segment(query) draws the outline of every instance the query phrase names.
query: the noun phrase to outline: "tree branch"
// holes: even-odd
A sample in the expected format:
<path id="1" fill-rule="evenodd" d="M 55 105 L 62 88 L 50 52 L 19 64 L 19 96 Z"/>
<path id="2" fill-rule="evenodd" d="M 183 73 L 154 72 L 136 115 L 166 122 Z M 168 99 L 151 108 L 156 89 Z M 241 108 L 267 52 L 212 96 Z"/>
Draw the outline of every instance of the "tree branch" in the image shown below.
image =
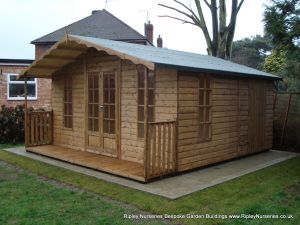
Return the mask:
<path id="1" fill-rule="evenodd" d="M 238 6 L 237 8 L 237 12 L 235 13 L 238 13 L 241 7 L 244 2 L 244 0 L 241 0 L 241 1 Z"/>
<path id="2" fill-rule="evenodd" d="M 189 18 L 194 22 L 194 25 L 196 25 L 202 28 L 201 25 L 199 18 L 193 13 L 193 15 L 190 15 L 185 12 L 173 7 L 167 5 L 161 4 L 160 3 L 157 5 L 164 7 L 175 11 L 179 13 L 184 15 Z M 177 1 L 175 0 L 174 0 L 175 2 Z M 170 15 L 169 18 L 171 18 Z M 186 5 L 185 7 L 187 7 Z"/>
<path id="3" fill-rule="evenodd" d="M 191 14 L 192 12 L 192 14 L 195 18 L 196 19 L 199 21 L 200 24 L 200 20 L 199 19 L 192 9 L 187 6 L 183 3 L 176 0 L 172 0 L 175 2 L 178 4 L 179 4 L 189 11 Z"/>
<path id="4" fill-rule="evenodd" d="M 170 18 L 181 21 L 182 22 L 185 24 L 186 23 L 191 24 L 196 26 L 198 25 L 194 23 L 183 19 L 171 16 L 167 15 L 160 15 L 157 17 L 165 17 Z"/>
<path id="5" fill-rule="evenodd" d="M 208 4 L 210 3 L 206 0 L 204 0 L 205 3 L 208 7 L 209 8 L 211 9 L 211 4 Z"/>

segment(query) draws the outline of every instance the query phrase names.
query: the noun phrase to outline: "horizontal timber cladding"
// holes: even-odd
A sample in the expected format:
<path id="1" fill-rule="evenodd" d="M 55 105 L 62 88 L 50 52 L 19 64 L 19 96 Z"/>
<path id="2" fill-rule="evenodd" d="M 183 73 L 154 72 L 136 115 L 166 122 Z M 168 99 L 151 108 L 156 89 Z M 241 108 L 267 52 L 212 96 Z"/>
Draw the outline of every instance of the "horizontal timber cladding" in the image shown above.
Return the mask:
<path id="1" fill-rule="evenodd" d="M 134 64 L 128 61 L 122 61 L 121 68 L 121 140 L 121 158 L 127 160 L 142 163 L 144 154 L 144 139 L 138 137 L 137 130 L 137 115 L 138 111 L 137 106 L 137 65 Z M 176 119 L 177 113 L 177 74 L 176 70 L 166 69 L 157 69 L 155 72 L 155 90 L 154 109 L 155 113 L 154 118 L 155 122 L 172 120 Z"/>
<path id="2" fill-rule="evenodd" d="M 178 83 L 178 159 L 178 170 L 183 171 L 219 162 L 255 152 L 264 150 L 272 147 L 272 129 L 273 107 L 273 82 L 262 80 L 255 81 L 255 89 L 251 84 L 252 80 L 247 78 L 241 78 L 210 75 L 211 79 L 212 99 L 211 119 L 212 125 L 211 140 L 201 142 L 199 138 L 199 134 L 198 89 L 198 76 L 202 76 L 205 74 L 200 74 L 188 72 L 179 72 Z M 260 147 L 249 149 L 249 141 L 254 142 L 249 136 L 249 123 L 251 123 L 251 119 L 249 115 L 250 107 L 264 107 L 259 111 L 264 112 L 256 121 L 257 126 L 250 129 L 263 129 L 263 141 Z M 262 99 L 259 104 L 255 104 L 249 101 L 251 91 L 258 91 Z"/>
<path id="3" fill-rule="evenodd" d="M 85 135 L 84 126 L 84 63 L 83 58 L 80 58 L 64 67 L 53 75 L 52 84 L 52 97 L 53 119 L 53 141 L 54 145 L 62 146 L 67 147 L 74 149 L 80 150 L 84 150 L 84 133 Z M 72 108 L 73 114 L 73 128 L 64 128 L 63 113 L 64 79 L 65 76 L 69 76 L 72 77 L 72 94 L 73 104 Z"/>

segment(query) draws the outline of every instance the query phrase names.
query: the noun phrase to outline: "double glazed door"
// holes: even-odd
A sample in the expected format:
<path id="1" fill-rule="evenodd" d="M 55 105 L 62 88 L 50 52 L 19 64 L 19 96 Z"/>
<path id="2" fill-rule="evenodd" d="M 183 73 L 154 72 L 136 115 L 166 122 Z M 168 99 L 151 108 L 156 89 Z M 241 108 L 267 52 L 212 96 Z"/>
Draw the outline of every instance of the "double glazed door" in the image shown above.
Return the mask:
<path id="1" fill-rule="evenodd" d="M 96 152 L 105 155 L 114 157 L 118 157 L 117 153 L 116 136 L 118 117 L 117 95 L 118 91 L 117 86 L 117 80 L 116 71 L 109 71 L 107 72 L 94 72 L 88 73 L 87 86 L 87 128 L 87 136 L 86 140 L 87 144 L 87 150 Z"/>

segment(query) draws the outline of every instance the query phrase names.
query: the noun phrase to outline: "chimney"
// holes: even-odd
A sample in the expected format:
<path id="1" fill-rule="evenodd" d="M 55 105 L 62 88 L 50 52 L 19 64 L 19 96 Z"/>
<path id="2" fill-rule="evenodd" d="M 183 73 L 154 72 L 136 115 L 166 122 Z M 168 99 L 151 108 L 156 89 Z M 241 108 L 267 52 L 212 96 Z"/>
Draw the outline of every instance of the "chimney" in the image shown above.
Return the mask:
<path id="1" fill-rule="evenodd" d="M 153 42 L 153 26 L 150 22 L 149 20 L 147 24 L 146 23 L 144 24 L 145 32 L 145 36 L 149 42 L 150 41 L 152 44 Z"/>
<path id="2" fill-rule="evenodd" d="M 162 48 L 163 46 L 163 40 L 160 35 L 159 35 L 157 39 L 157 47 Z"/>

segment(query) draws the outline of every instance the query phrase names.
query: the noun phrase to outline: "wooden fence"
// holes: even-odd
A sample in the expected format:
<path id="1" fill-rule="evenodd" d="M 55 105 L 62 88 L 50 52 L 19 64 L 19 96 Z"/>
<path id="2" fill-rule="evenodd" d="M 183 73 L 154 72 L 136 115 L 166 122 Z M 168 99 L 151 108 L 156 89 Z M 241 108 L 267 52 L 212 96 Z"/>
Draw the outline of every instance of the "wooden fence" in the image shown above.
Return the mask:
<path id="1" fill-rule="evenodd" d="M 300 152 L 300 93 L 279 92 L 274 95 L 274 120 L 273 147 L 274 149 L 292 151 L 296 151 Z"/>
<path id="2" fill-rule="evenodd" d="M 176 172 L 177 159 L 176 146 L 176 121 L 166 121 L 164 122 L 157 122 L 148 124 L 148 135 L 146 147 L 146 163 L 145 167 L 146 179 L 157 177 Z"/>
<path id="3" fill-rule="evenodd" d="M 53 128 L 53 112 L 51 111 L 32 111 L 27 113 L 26 135 L 25 138 L 26 146 L 34 146 L 41 145 L 52 144 Z"/>

